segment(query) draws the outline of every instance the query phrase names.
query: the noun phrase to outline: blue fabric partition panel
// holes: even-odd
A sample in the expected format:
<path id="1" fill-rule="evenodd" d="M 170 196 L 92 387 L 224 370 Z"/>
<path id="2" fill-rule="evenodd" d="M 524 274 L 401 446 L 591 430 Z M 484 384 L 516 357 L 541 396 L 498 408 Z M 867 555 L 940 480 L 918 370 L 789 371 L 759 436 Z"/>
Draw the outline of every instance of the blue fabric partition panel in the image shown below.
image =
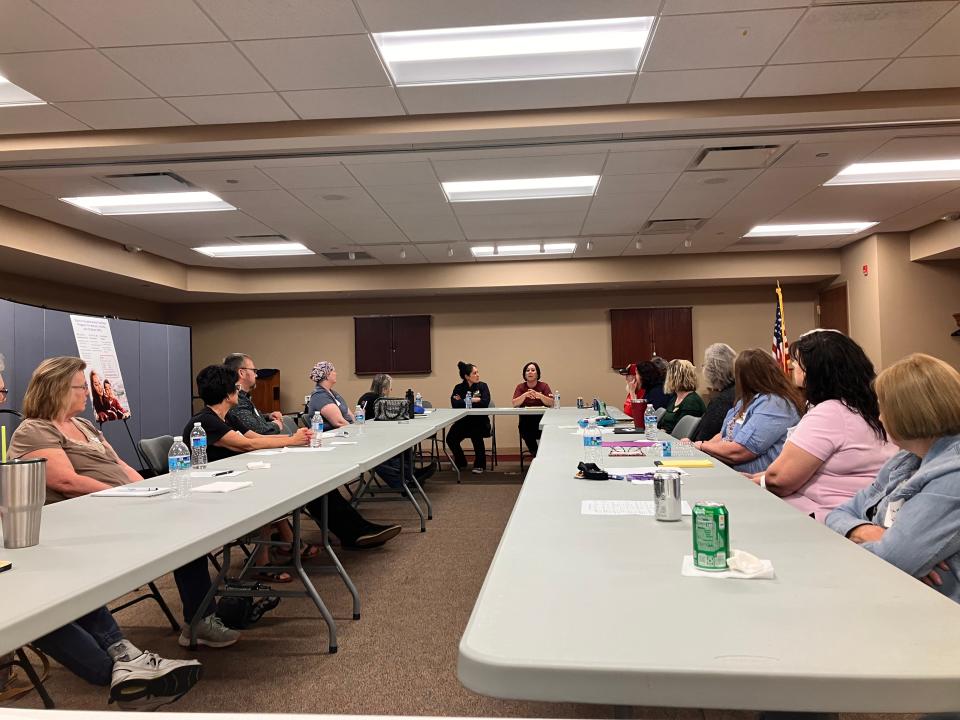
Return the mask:
<path id="1" fill-rule="evenodd" d="M 166 434 L 179 435 L 191 414 L 192 378 L 191 351 L 191 332 L 189 327 L 111 318 L 110 325 L 131 413 L 127 425 L 134 440 Z M 7 399 L 7 408 L 20 409 L 31 373 L 44 358 L 62 355 L 78 355 L 69 313 L 0 300 L 0 353 L 6 357 L 6 369 L 2 374 L 10 393 Z M 134 468 L 141 468 L 124 422 L 115 421 L 103 424 L 104 435 L 121 457 Z M 17 424 L 13 416 L 0 414 L 0 422 L 7 426 L 8 437 Z M 94 417 L 89 402 L 85 416 L 93 422 Z"/>

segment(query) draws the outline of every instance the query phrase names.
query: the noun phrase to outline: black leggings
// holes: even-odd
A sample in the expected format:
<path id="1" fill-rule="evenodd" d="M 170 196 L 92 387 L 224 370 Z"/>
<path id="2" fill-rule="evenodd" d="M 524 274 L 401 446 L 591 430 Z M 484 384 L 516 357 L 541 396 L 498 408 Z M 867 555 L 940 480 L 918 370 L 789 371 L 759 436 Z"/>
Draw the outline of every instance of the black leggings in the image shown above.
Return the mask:
<path id="1" fill-rule="evenodd" d="M 521 437 L 532 455 L 536 456 L 538 449 L 538 443 L 541 436 L 542 432 L 539 426 L 542 419 L 542 414 L 536 415 L 519 415 L 519 432 Z"/>
<path id="2" fill-rule="evenodd" d="M 446 436 L 446 443 L 450 450 L 457 468 L 464 469 L 467 465 L 467 461 L 461 446 L 462 441 L 469 437 L 472 442 L 475 456 L 474 463 L 475 468 L 485 469 L 486 461 L 484 437 L 489 434 L 489 419 L 485 416 L 468 416 L 456 421 L 448 430 Z"/>

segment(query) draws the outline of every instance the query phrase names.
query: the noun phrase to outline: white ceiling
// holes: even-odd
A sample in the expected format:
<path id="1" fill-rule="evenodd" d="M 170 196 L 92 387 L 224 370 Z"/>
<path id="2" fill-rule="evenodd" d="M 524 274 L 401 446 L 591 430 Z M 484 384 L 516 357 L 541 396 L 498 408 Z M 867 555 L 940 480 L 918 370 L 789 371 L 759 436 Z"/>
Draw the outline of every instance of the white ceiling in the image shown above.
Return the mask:
<path id="1" fill-rule="evenodd" d="M 245 0 L 1 0 L 0 74 L 50 103 L 46 106 L 0 109 L 0 134 L 142 127 L 566 107 L 956 86 L 960 75 L 960 10 L 957 0 L 837 3 L 807 0 L 451 0 Z M 370 32 L 461 26 L 630 16 L 655 14 L 659 21 L 640 73 L 625 76 L 552 79 L 459 85 L 393 87 L 370 38 Z"/>
<path id="2" fill-rule="evenodd" d="M 0 74 L 50 102 L 44 106 L 0 109 L 0 134 L 445 113 L 801 95 L 960 86 L 960 1 L 834 3 L 817 0 L 283 0 L 0 0 Z M 789 132 L 751 137 L 698 137 L 674 140 L 547 144 L 548 129 L 523 127 L 526 146 L 487 148 L 447 150 L 430 149 L 362 155 L 201 161 L 0 171 L 0 204 L 188 264 L 227 267 L 294 267 L 356 264 L 311 257 L 215 261 L 192 252 L 193 245 L 233 243 L 238 235 L 282 234 L 320 252 L 349 250 L 369 252 L 375 264 L 474 262 L 468 246 L 481 242 L 574 239 L 578 257 L 837 247 L 860 236 L 741 242 L 741 235 L 757 223 L 871 219 L 880 231 L 912 230 L 960 208 L 960 182 L 827 188 L 821 184 L 854 161 L 960 156 L 960 130 L 804 131 L 802 107 Z M 368 33 L 390 30 L 611 17 L 658 14 L 658 25 L 640 73 L 636 75 L 394 88 L 375 51 Z M 117 193 L 109 174 L 172 171 L 197 187 L 211 190 L 240 209 L 233 212 L 106 218 L 61 203 L 59 196 Z M 439 187 L 442 180 L 602 174 L 594 198 L 448 204 Z M 780 154 L 770 166 L 706 172 L 693 166 L 706 147 L 777 144 Z M 647 221 L 698 218 L 703 225 L 692 234 L 638 235 Z M 263 138 L 262 155 L 284 151 L 283 141 Z"/>

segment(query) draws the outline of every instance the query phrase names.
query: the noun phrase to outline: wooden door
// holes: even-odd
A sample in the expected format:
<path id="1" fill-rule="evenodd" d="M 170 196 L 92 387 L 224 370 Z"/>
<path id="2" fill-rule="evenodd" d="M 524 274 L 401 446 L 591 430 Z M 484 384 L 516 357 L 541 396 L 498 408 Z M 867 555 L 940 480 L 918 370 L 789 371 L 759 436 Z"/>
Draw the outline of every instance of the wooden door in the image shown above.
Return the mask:
<path id="1" fill-rule="evenodd" d="M 429 374 L 431 370 L 430 315 L 420 315 L 418 316 L 402 316 L 394 317 L 392 329 L 393 336 L 391 372 L 398 374 Z"/>
<path id="2" fill-rule="evenodd" d="M 612 368 L 617 369 L 625 367 L 631 363 L 639 362 L 650 358 L 653 353 L 653 335 L 652 314 L 651 309 L 614 309 L 610 310 L 612 342 Z"/>
<path id="3" fill-rule="evenodd" d="M 847 291 L 846 283 L 820 292 L 818 300 L 818 326 L 825 329 L 835 329 L 845 334 L 849 334 Z"/>
<path id="4" fill-rule="evenodd" d="M 653 349 L 657 355 L 668 361 L 675 359 L 685 359 L 695 362 L 693 356 L 692 317 L 692 308 L 656 308 L 652 310 L 652 320 L 654 345 Z"/>
<path id="5" fill-rule="evenodd" d="M 393 352 L 391 342 L 392 318 L 385 316 L 377 317 L 355 317 L 355 361 L 356 373 L 360 375 L 390 372 Z"/>

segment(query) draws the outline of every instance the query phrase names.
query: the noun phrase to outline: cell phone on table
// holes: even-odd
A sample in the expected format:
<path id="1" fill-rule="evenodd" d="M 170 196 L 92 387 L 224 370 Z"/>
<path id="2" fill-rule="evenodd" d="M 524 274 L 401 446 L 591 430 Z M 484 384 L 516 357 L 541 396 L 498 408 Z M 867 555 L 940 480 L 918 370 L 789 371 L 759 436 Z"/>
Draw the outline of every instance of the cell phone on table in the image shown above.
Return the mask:
<path id="1" fill-rule="evenodd" d="M 9 561 L 0 560 L 0 573 L 12 569 L 13 563 Z"/>

